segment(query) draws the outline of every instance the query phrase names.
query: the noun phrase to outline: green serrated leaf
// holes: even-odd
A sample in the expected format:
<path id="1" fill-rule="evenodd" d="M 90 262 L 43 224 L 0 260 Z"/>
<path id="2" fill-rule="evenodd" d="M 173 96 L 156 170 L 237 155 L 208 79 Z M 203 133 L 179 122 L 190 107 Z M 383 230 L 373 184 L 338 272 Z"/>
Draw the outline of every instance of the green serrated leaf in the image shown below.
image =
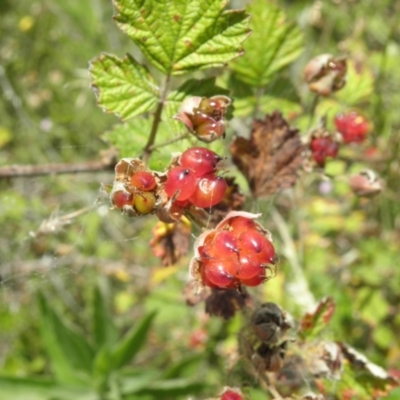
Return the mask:
<path id="1" fill-rule="evenodd" d="M 154 80 L 145 67 L 136 62 L 134 58 L 128 54 L 122 59 L 110 54 L 103 54 L 91 62 L 89 70 L 92 78 L 92 85 L 96 94 L 99 106 L 101 106 L 105 112 L 113 113 L 125 120 L 129 119 L 135 116 L 152 110 L 155 106 L 158 100 L 159 94 L 159 90 Z"/>
<path id="2" fill-rule="evenodd" d="M 231 63 L 231 68 L 236 72 L 239 79 L 255 87 L 261 87 L 269 83 L 275 73 L 289 64 L 297 58 L 303 50 L 303 37 L 302 33 L 294 23 L 287 22 L 285 15 L 277 6 L 264 0 L 255 0 L 248 6 L 248 11 L 251 16 L 250 27 L 253 33 L 248 40 L 244 43 L 245 55 Z"/>
<path id="3" fill-rule="evenodd" d="M 125 336 L 115 347 L 112 352 L 111 357 L 113 366 L 116 370 L 122 367 L 132 360 L 137 353 L 141 348 L 145 342 L 152 322 L 157 312 L 152 312 L 147 315 L 130 330 Z"/>
<path id="4" fill-rule="evenodd" d="M 115 125 L 112 130 L 108 131 L 103 135 L 103 139 L 111 144 L 118 149 L 120 157 L 133 157 L 131 158 L 139 157 L 146 143 L 151 130 L 151 121 L 146 118 L 137 118 L 128 122 Z"/>
<path id="5" fill-rule="evenodd" d="M 115 18 L 119 26 L 136 44 L 155 67 L 166 74 L 176 75 L 200 69 L 221 66 L 241 54 L 243 50 L 241 44 L 248 34 L 248 16 L 243 10 L 224 11 L 227 1 L 223 0 L 181 0 L 177 1 L 161 0 L 114 0 L 117 11 Z"/>
<path id="6" fill-rule="evenodd" d="M 373 92 L 374 88 L 374 81 L 372 72 L 365 66 L 361 71 L 357 71 L 355 63 L 352 59 L 348 63 L 348 68 L 347 73 L 346 84 L 341 90 L 337 92 L 336 96 L 339 101 L 345 105 L 350 106 L 348 107 L 354 106 L 353 107 L 365 101 L 369 100 Z"/>
<path id="7" fill-rule="evenodd" d="M 277 110 L 283 114 L 285 118 L 292 118 L 296 115 L 300 114 L 302 110 L 300 104 L 300 102 L 290 81 L 281 79 L 275 80 L 268 85 L 264 91 L 264 94 L 254 93 L 255 90 L 232 76 L 230 81 L 234 87 L 234 113 L 235 117 L 242 117 L 254 115 L 254 112 L 257 108 L 264 113 L 267 114 L 271 113 Z"/>
<path id="8" fill-rule="evenodd" d="M 78 385 L 86 384 L 87 380 L 92 368 L 92 364 L 94 356 L 93 351 L 82 334 L 81 334 L 65 320 L 59 316 L 57 312 L 50 307 L 46 298 L 40 294 L 39 297 L 39 306 L 41 314 L 41 330 L 47 352 L 52 360 L 52 364 L 55 374 L 61 382 Z"/>

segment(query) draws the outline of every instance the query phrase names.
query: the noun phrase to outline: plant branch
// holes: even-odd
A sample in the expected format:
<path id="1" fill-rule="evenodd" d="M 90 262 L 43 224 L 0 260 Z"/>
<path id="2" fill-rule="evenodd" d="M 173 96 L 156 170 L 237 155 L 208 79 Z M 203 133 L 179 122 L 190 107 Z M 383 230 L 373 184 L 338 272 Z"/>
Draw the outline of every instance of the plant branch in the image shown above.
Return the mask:
<path id="1" fill-rule="evenodd" d="M 161 121 L 161 117 L 162 113 L 165 103 L 168 92 L 168 86 L 172 75 L 168 74 L 165 81 L 158 104 L 157 108 L 155 112 L 152 126 L 150 134 L 147 142 L 143 150 L 143 154 L 142 158 L 145 163 L 147 163 L 153 150 L 153 146 L 155 141 L 159 125 Z"/>
<path id="2" fill-rule="evenodd" d="M 74 173 L 91 172 L 96 172 L 108 170 L 112 170 L 116 163 L 116 155 L 115 150 L 105 152 L 99 161 L 90 161 L 79 163 L 59 163 L 36 165 L 12 165 L 0 167 L 0 179 L 18 177 L 25 177 L 49 175 Z"/>
<path id="3" fill-rule="evenodd" d="M 177 142 L 190 136 L 189 133 L 186 132 L 172 139 L 150 147 L 150 150 L 153 151 L 157 149 L 173 143 Z"/>
<path id="4" fill-rule="evenodd" d="M 29 176 L 36 176 L 58 174 L 62 174 L 84 172 L 94 172 L 111 169 L 112 165 L 105 165 L 104 163 L 97 161 L 91 161 L 83 163 L 67 164 L 54 164 L 32 165 L 14 165 L 2 167 L 0 169 L 0 179 L 5 178 Z"/>

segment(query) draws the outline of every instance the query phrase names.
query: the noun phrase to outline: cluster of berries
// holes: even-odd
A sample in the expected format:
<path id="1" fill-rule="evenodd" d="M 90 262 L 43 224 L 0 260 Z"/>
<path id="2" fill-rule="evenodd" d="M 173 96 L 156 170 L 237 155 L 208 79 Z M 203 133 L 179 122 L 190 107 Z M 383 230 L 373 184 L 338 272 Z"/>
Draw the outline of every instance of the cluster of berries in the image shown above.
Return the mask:
<path id="1" fill-rule="evenodd" d="M 342 135 L 343 142 L 348 143 L 358 143 L 363 142 L 369 130 L 369 125 L 367 120 L 361 115 L 354 111 L 346 114 L 341 113 L 336 116 L 334 121 L 336 126 L 337 131 Z"/>
<path id="2" fill-rule="evenodd" d="M 221 159 L 217 154 L 210 150 L 202 147 L 194 147 L 185 151 L 180 157 L 178 161 L 178 165 L 170 169 L 167 175 L 167 180 L 164 188 L 165 192 L 169 198 L 173 198 L 175 204 L 181 207 L 186 207 L 189 203 L 201 208 L 211 207 L 219 203 L 224 196 L 227 186 L 225 179 L 216 175 L 217 166 Z"/>
<path id="3" fill-rule="evenodd" d="M 201 140 L 205 142 L 211 142 L 220 137 L 224 137 L 226 123 L 224 117 L 228 107 L 231 103 L 231 101 L 228 97 L 221 95 L 208 98 L 204 98 L 196 96 L 185 99 L 181 107 L 179 113 L 174 117 L 186 125 L 187 128 Z"/>
<path id="4" fill-rule="evenodd" d="M 336 134 L 331 134 L 324 129 L 314 132 L 309 146 L 311 151 L 312 157 L 319 167 L 324 167 L 327 157 L 336 158 L 339 150 L 340 143 L 359 143 L 364 141 L 369 129 L 368 121 L 362 116 L 356 112 L 353 111 L 345 114 L 342 113 L 337 115 L 334 120 L 337 130 L 340 135 Z"/>
<path id="5" fill-rule="evenodd" d="M 192 260 L 191 267 L 191 273 L 205 285 L 212 288 L 229 289 L 238 288 L 242 285 L 249 286 L 258 286 L 267 279 L 266 272 L 275 263 L 275 251 L 270 234 L 252 219 L 258 216 L 242 212 L 230 213 L 214 230 L 201 234 L 195 245 L 195 256 Z"/>
<path id="6" fill-rule="evenodd" d="M 113 192 L 111 200 L 114 206 L 119 209 L 123 209 L 124 206 L 132 206 L 138 214 L 149 214 L 155 209 L 156 197 L 154 191 L 156 187 L 156 181 L 154 176 L 151 172 L 145 171 L 136 171 L 130 178 L 130 186 L 129 184 L 130 192 L 122 189 Z"/>

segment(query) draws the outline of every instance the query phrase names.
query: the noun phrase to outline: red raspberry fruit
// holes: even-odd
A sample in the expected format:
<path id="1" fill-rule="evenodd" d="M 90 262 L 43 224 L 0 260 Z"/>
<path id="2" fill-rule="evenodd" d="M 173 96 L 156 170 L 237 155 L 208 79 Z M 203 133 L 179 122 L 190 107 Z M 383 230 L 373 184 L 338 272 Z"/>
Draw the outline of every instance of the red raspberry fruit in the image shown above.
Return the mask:
<path id="1" fill-rule="evenodd" d="M 213 238 L 210 240 L 206 240 L 200 251 L 202 256 L 210 258 L 223 257 L 229 257 L 238 252 L 238 241 L 236 236 L 231 232 L 224 230 L 218 232 L 214 235 L 209 235 Z"/>
<path id="2" fill-rule="evenodd" d="M 133 196 L 131 193 L 120 190 L 115 192 L 114 192 L 111 199 L 113 204 L 116 208 L 121 209 L 126 205 L 132 205 L 133 200 Z"/>
<path id="3" fill-rule="evenodd" d="M 231 212 L 225 219 L 218 224 L 214 230 L 202 233 L 195 243 L 195 255 L 191 262 L 190 269 L 192 276 L 200 280 L 206 286 L 223 289 L 239 288 L 241 285 L 256 286 L 268 279 L 266 275 L 268 269 L 272 271 L 275 260 L 275 252 L 270 234 L 260 225 L 252 220 L 259 215 L 242 212 Z"/>
<path id="4" fill-rule="evenodd" d="M 223 258 L 216 258 L 208 260 L 204 263 L 202 268 L 204 275 L 208 281 L 212 283 L 215 287 L 222 288 L 234 288 L 237 284 L 235 276 L 239 270 L 240 266 L 238 259 L 234 256 Z"/>
<path id="5" fill-rule="evenodd" d="M 335 158 L 338 153 L 339 147 L 338 143 L 334 141 L 331 137 L 319 137 L 312 139 L 310 146 L 312 153 L 313 158 L 320 167 L 322 167 L 325 165 L 325 161 L 327 157 Z"/>
<path id="6" fill-rule="evenodd" d="M 200 177 L 212 172 L 216 169 L 218 162 L 222 159 L 216 153 L 208 149 L 201 147 L 194 147 L 189 149 L 182 153 L 179 160 L 180 165 L 192 169 L 195 173 L 196 176 Z"/>
<path id="7" fill-rule="evenodd" d="M 225 194 L 227 187 L 226 181 L 222 177 L 218 177 L 213 174 L 208 174 L 201 177 L 198 181 L 197 185 L 193 193 L 189 199 L 191 203 L 198 207 L 203 208 L 211 207 L 217 204 L 221 201 Z"/>
<path id="8" fill-rule="evenodd" d="M 260 232 L 254 229 L 242 233 L 239 237 L 239 249 L 241 255 L 254 254 L 257 258 L 260 264 L 269 264 L 273 263 L 275 255 L 275 251 L 273 246 L 271 242 Z"/>
<path id="9" fill-rule="evenodd" d="M 135 173 L 134 173 L 131 178 L 131 185 L 137 189 L 145 192 L 150 191 L 154 189 L 156 185 L 156 182 L 154 177 L 150 172 L 144 171 L 139 171 Z"/>
<path id="10" fill-rule="evenodd" d="M 261 270 L 259 275 L 257 275 L 249 279 L 243 279 L 241 280 L 241 284 L 246 285 L 244 286 L 254 287 L 258 286 L 264 282 L 266 278 L 265 272 L 265 268 L 264 270 Z"/>
<path id="11" fill-rule="evenodd" d="M 241 232 L 250 230 L 255 228 L 255 222 L 251 219 L 239 216 L 239 217 L 232 218 L 229 222 L 230 229 L 239 235 Z"/>
<path id="12" fill-rule="evenodd" d="M 176 200 L 183 201 L 189 199 L 193 194 L 197 187 L 197 180 L 194 171 L 191 169 L 183 166 L 179 166 L 173 168 L 168 172 L 167 179 L 165 186 L 165 191 L 168 197 L 174 197 L 177 193 Z"/>
<path id="13" fill-rule="evenodd" d="M 241 281 L 245 280 L 249 280 L 257 276 L 263 275 L 263 269 L 257 255 L 249 253 L 239 254 L 239 259 L 240 267 L 236 276 Z"/>
<path id="14" fill-rule="evenodd" d="M 229 389 L 227 389 L 221 396 L 220 400 L 243 400 L 243 398 L 241 394 L 233 390 Z"/>
<path id="15" fill-rule="evenodd" d="M 359 143 L 364 141 L 369 129 L 369 125 L 367 120 L 362 116 L 355 111 L 345 114 L 338 114 L 335 118 L 334 122 L 338 131 L 343 137 L 343 141 L 346 143 Z"/>

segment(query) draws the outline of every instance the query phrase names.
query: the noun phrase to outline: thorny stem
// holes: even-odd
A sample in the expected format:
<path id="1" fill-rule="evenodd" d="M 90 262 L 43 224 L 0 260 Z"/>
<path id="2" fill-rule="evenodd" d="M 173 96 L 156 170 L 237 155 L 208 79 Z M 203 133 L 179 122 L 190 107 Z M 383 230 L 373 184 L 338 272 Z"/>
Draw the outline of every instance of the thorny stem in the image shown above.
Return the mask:
<path id="1" fill-rule="evenodd" d="M 142 158 L 145 163 L 147 163 L 150 157 L 153 150 L 153 146 L 155 141 L 159 125 L 161 121 L 161 117 L 162 113 L 165 103 L 168 92 L 168 88 L 171 77 L 171 74 L 168 74 L 166 77 L 159 100 L 157 108 L 155 112 L 152 126 L 150 134 L 147 142 L 143 150 L 143 154 Z"/>

